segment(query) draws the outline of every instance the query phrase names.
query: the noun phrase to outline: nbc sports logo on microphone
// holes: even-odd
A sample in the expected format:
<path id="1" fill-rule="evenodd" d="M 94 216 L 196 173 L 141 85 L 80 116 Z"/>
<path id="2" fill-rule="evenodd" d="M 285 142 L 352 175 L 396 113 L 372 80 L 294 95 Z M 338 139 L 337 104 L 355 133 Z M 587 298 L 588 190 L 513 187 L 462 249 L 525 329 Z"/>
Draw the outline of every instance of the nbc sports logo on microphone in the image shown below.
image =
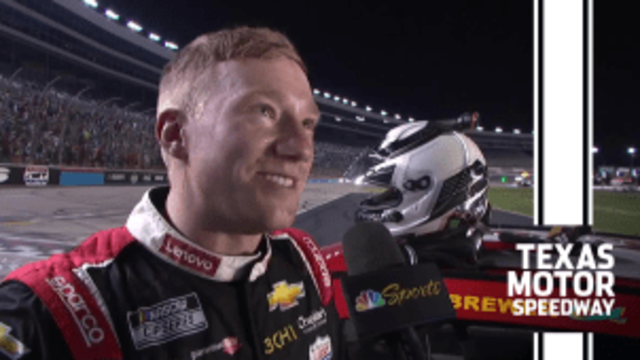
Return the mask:
<path id="1" fill-rule="evenodd" d="M 356 299 L 356 311 L 362 312 L 374 309 L 385 306 L 386 304 L 385 300 L 382 297 L 380 293 L 372 290 L 363 290 L 360 294 Z"/>

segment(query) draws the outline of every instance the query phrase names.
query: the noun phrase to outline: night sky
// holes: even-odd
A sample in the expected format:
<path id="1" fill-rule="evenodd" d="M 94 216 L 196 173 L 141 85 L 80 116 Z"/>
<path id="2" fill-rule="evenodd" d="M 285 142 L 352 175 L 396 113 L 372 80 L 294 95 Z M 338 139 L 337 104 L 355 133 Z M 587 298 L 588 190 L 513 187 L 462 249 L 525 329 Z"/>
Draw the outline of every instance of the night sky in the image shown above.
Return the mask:
<path id="1" fill-rule="evenodd" d="M 533 127 L 533 6 L 531 1 L 517 0 L 405 2 L 395 1 L 376 2 L 364 1 L 287 1 L 101 0 L 100 5 L 112 8 L 124 18 L 133 20 L 166 38 L 183 46 L 201 33 L 239 25 L 268 26 L 286 33 L 297 47 L 309 67 L 312 87 L 358 102 L 358 106 L 370 105 L 376 110 L 418 119 L 436 119 L 456 116 L 465 111 L 480 111 L 484 128 L 491 130 L 500 125 L 506 132 L 517 128 L 529 133 Z M 622 119 L 633 119 L 633 103 L 635 99 L 622 89 L 637 89 L 637 82 L 630 72 L 636 56 L 630 56 L 636 46 L 635 34 L 628 31 L 635 22 L 632 13 L 599 1 L 596 9 L 595 110 L 595 143 L 601 151 L 596 160 L 600 164 L 606 160 L 628 165 L 627 147 L 633 145 L 635 125 Z"/>
<path id="2" fill-rule="evenodd" d="M 595 160 L 597 164 L 612 163 L 628 166 L 630 161 L 627 148 L 633 146 L 640 149 L 640 134 L 638 105 L 640 92 L 640 72 L 638 68 L 640 61 L 638 53 L 638 42 L 640 33 L 637 26 L 637 13 L 620 6 L 620 3 L 601 1 L 596 1 L 595 5 L 594 90 L 595 103 L 594 110 L 594 119 L 595 145 L 599 147 L 601 151 L 596 156 Z M 640 166 L 640 160 L 637 155 L 633 165 Z"/>

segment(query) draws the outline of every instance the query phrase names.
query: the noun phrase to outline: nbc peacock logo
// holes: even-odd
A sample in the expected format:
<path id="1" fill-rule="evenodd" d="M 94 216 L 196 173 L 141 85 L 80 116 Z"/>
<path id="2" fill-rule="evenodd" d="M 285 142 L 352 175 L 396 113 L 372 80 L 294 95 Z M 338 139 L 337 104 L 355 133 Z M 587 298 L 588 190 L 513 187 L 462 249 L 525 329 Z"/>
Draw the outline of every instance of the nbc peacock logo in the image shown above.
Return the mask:
<path id="1" fill-rule="evenodd" d="M 385 306 L 386 302 L 382 297 L 380 293 L 372 290 L 363 290 L 360 294 L 356 299 L 356 311 L 362 312 Z"/>

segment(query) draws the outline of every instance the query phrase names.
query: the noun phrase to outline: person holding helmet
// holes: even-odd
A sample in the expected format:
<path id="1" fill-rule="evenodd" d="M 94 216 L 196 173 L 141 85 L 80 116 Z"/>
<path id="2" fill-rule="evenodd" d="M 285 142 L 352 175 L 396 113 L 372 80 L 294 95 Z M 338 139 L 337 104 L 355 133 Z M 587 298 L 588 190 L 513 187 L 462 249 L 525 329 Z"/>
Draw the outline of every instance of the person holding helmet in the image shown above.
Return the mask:
<path id="1" fill-rule="evenodd" d="M 384 191 L 363 201 L 355 214 L 356 221 L 370 221 L 383 223 L 400 243 L 408 245 L 416 251 L 420 261 L 433 261 L 442 266 L 467 268 L 475 263 L 480 243 L 481 231 L 489 221 L 490 209 L 488 194 L 489 185 L 486 160 L 475 142 L 459 131 L 475 125 L 479 115 L 465 113 L 456 119 L 431 122 L 419 121 L 404 124 L 390 130 L 377 149 L 364 154 L 348 169 L 345 176 L 359 184 L 367 184 L 382 187 Z"/>
<path id="2" fill-rule="evenodd" d="M 476 143 L 460 131 L 475 126 L 479 115 L 466 113 L 455 119 L 436 121 L 417 121 L 401 125 L 390 130 L 377 149 L 365 152 L 352 164 L 345 174 L 345 178 L 356 183 L 381 187 L 383 191 L 362 201 L 355 214 L 355 220 L 359 222 L 379 222 L 386 226 L 401 247 L 410 264 L 432 262 L 440 267 L 470 270 L 476 269 L 482 234 L 489 221 L 491 211 L 488 196 L 489 185 L 486 160 Z M 380 359 L 390 358 L 389 350 L 379 341 L 356 341 L 355 331 L 350 321 L 345 321 L 345 329 L 350 355 L 355 358 Z M 465 348 L 466 330 L 453 325 L 458 340 Z M 419 329 L 422 338 L 426 338 L 429 328 Z"/>

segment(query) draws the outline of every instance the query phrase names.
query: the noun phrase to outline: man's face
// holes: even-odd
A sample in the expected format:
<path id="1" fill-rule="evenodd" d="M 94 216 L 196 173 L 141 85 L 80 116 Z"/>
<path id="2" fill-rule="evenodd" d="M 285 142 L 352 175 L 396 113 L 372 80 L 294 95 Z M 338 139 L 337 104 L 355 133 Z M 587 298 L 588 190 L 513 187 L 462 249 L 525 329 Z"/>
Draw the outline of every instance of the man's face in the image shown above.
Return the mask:
<path id="1" fill-rule="evenodd" d="M 296 63 L 286 58 L 278 58 L 270 60 L 247 59 L 239 61 L 226 61 L 215 66 L 208 93 L 202 97 L 202 116 L 198 119 L 188 119 L 186 131 L 189 156 L 186 181 L 194 197 L 212 220 L 212 229 L 228 232 L 255 233 L 288 227 L 293 223 L 298 207 L 299 199 L 311 169 L 313 157 L 313 135 L 319 116 L 306 75 Z"/>

